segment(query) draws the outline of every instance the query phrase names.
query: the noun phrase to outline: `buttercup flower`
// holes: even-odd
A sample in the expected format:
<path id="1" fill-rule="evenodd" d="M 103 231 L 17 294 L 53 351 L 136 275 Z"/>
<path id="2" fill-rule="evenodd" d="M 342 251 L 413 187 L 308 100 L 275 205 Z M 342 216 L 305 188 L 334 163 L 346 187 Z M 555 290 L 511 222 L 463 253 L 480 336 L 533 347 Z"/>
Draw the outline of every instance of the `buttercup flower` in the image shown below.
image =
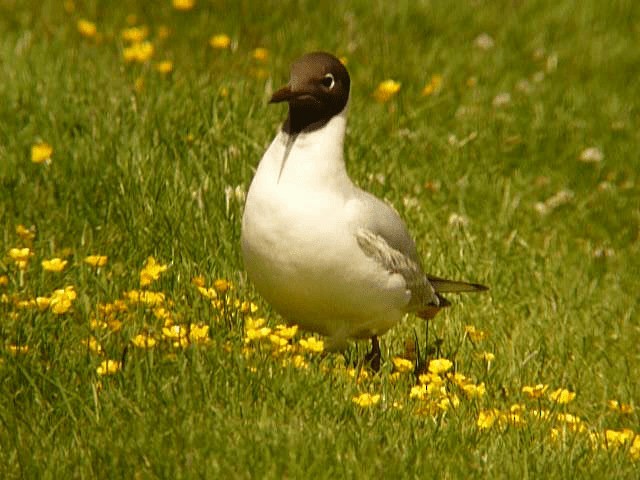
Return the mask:
<path id="1" fill-rule="evenodd" d="M 9 344 L 8 347 L 9 352 L 15 355 L 26 353 L 30 350 L 28 345 L 21 345 Z"/>
<path id="2" fill-rule="evenodd" d="M 450 360 L 443 358 L 438 359 L 430 360 L 428 368 L 429 372 L 436 374 L 441 374 L 446 372 L 452 368 L 453 364 Z"/>
<path id="3" fill-rule="evenodd" d="M 146 333 L 142 333 L 135 336 L 131 341 L 133 345 L 139 348 L 149 349 L 154 347 L 157 343 L 156 339 Z"/>
<path id="4" fill-rule="evenodd" d="M 108 258 L 107 256 L 97 255 L 88 255 L 84 260 L 85 263 L 93 267 L 102 267 L 106 265 Z"/>
<path id="5" fill-rule="evenodd" d="M 548 388 L 548 385 L 538 384 L 534 386 L 523 386 L 521 391 L 530 397 L 535 399 L 540 398 L 545 394 Z"/>
<path id="6" fill-rule="evenodd" d="M 16 234 L 25 242 L 30 242 L 34 239 L 36 234 L 35 227 L 32 226 L 31 228 L 27 229 L 24 225 L 20 224 L 16 226 Z"/>
<path id="7" fill-rule="evenodd" d="M 149 31 L 145 25 L 141 27 L 132 27 L 122 30 L 121 34 L 122 40 L 132 43 L 137 43 L 141 42 L 147 38 Z"/>
<path id="8" fill-rule="evenodd" d="M 35 144 L 31 147 L 31 162 L 39 164 L 48 161 L 51 159 L 53 152 L 53 148 L 48 143 L 44 142 L 39 143 Z"/>
<path id="9" fill-rule="evenodd" d="M 173 70 L 173 62 L 172 62 L 168 60 L 156 63 L 155 68 L 159 73 L 166 74 L 171 73 Z"/>
<path id="10" fill-rule="evenodd" d="M 68 262 L 59 258 L 54 258 L 49 260 L 42 260 L 41 265 L 45 271 L 54 272 L 61 272 L 66 266 Z"/>
<path id="11" fill-rule="evenodd" d="M 479 342 L 485 339 L 488 335 L 486 332 L 478 329 L 475 326 L 471 325 L 466 325 L 465 328 L 465 332 L 471 340 L 475 342 Z"/>
<path id="12" fill-rule="evenodd" d="M 135 43 L 128 47 L 124 48 L 123 52 L 123 56 L 126 62 L 133 62 L 144 63 L 150 59 L 153 55 L 154 51 L 154 47 L 152 43 L 147 41 L 143 42 Z"/>
<path id="13" fill-rule="evenodd" d="M 392 97 L 396 95 L 400 89 L 401 84 L 391 79 L 389 79 L 380 83 L 376 89 L 373 94 L 374 98 L 377 102 L 382 103 L 389 101 Z"/>
<path id="14" fill-rule="evenodd" d="M 172 4 L 175 9 L 181 11 L 187 11 L 192 9 L 195 5 L 195 0 L 172 0 Z"/>
<path id="15" fill-rule="evenodd" d="M 500 415 L 500 412 L 496 409 L 491 409 L 485 410 L 480 411 L 477 421 L 477 425 L 480 429 L 484 430 L 489 429 L 493 426 Z"/>
<path id="16" fill-rule="evenodd" d="M 67 312 L 72 306 L 73 301 L 76 299 L 77 295 L 73 286 L 68 286 L 63 289 L 59 289 L 54 291 L 50 298 L 50 308 L 52 312 L 59 315 Z"/>
<path id="17" fill-rule="evenodd" d="M 84 19 L 77 20 L 77 29 L 79 33 L 83 36 L 87 38 L 92 38 L 96 37 L 97 33 L 97 29 L 96 24 L 92 22 Z"/>
<path id="18" fill-rule="evenodd" d="M 225 34 L 216 34 L 211 37 L 209 41 L 210 46 L 215 49 L 228 49 L 231 44 L 231 40 L 229 36 Z"/>
<path id="19" fill-rule="evenodd" d="M 299 343 L 304 350 L 311 352 L 319 353 L 324 350 L 324 342 L 313 337 L 310 337 L 306 339 L 300 339 Z"/>
<path id="20" fill-rule="evenodd" d="M 265 62 L 268 58 L 269 56 L 269 52 L 266 48 L 260 47 L 253 50 L 252 55 L 254 59 L 261 62 Z"/>
<path id="21" fill-rule="evenodd" d="M 122 366 L 121 362 L 114 360 L 108 360 L 101 361 L 101 363 L 96 370 L 97 374 L 102 376 L 114 374 L 121 370 Z"/>
<path id="22" fill-rule="evenodd" d="M 413 362 L 407 359 L 399 357 L 392 357 L 392 361 L 396 370 L 401 373 L 412 371 L 414 368 Z"/>
<path id="23" fill-rule="evenodd" d="M 151 255 L 147 260 L 140 274 L 140 286 L 143 287 L 150 285 L 153 281 L 159 279 L 161 273 L 165 272 L 168 268 L 168 265 L 163 265 L 157 262 Z"/>
<path id="24" fill-rule="evenodd" d="M 363 408 L 371 406 L 377 404 L 380 400 L 380 394 L 375 394 L 363 393 L 358 396 L 352 398 L 352 402 Z"/>
<path id="25" fill-rule="evenodd" d="M 569 403 L 575 399 L 576 393 L 568 390 L 560 388 L 549 394 L 549 398 L 553 401 L 559 404 L 565 404 Z"/>

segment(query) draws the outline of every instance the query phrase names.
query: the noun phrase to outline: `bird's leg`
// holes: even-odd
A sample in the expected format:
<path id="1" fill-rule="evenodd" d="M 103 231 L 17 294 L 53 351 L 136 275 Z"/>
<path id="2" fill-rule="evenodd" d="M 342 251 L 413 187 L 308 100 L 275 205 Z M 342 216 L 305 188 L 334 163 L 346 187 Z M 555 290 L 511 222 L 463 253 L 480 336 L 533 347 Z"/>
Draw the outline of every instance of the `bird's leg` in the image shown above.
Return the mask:
<path id="1" fill-rule="evenodd" d="M 372 347 L 371 351 L 365 356 L 365 361 L 375 373 L 380 370 L 381 360 L 381 353 L 378 339 L 375 335 L 371 337 Z"/>

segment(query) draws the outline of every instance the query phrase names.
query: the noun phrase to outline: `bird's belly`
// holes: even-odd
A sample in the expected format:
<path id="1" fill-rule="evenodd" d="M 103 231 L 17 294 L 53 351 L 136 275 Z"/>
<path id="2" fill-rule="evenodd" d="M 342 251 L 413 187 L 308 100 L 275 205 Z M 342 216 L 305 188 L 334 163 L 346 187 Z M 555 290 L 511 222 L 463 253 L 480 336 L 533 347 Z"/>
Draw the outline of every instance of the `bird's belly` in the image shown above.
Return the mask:
<path id="1" fill-rule="evenodd" d="M 402 318 L 409 296 L 402 276 L 388 273 L 361 251 L 346 219 L 340 218 L 343 208 L 340 199 L 324 196 L 320 199 L 307 195 L 296 196 L 297 201 L 292 202 L 273 194 L 257 198 L 249 194 L 243 219 L 242 247 L 246 272 L 258 290 L 272 306 L 290 322 L 299 324 L 303 328 L 336 338 L 337 343 L 346 338 L 358 338 L 384 333 Z"/>

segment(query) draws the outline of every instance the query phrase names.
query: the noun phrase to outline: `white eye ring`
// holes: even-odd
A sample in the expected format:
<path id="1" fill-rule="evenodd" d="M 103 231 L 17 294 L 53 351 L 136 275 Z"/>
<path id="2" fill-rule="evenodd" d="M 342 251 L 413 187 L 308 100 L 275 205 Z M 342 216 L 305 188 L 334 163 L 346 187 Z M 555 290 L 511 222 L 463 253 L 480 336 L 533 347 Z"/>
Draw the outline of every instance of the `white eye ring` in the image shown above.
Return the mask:
<path id="1" fill-rule="evenodd" d="M 323 86 L 324 86 L 330 90 L 334 88 L 335 84 L 335 80 L 333 74 L 329 73 L 328 73 L 323 77 L 322 82 Z"/>

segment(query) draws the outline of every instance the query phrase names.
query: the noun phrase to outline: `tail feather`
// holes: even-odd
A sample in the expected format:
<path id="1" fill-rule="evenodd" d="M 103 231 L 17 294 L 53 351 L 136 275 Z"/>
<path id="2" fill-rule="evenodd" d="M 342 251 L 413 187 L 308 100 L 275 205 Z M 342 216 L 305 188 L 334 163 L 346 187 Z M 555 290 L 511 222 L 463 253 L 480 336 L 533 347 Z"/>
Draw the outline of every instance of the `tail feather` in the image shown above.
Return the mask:
<path id="1" fill-rule="evenodd" d="M 430 283 L 433 287 L 436 293 L 452 293 L 473 292 L 484 291 L 488 290 L 488 287 L 480 284 L 458 281 L 450 280 L 428 275 L 427 277 Z"/>

